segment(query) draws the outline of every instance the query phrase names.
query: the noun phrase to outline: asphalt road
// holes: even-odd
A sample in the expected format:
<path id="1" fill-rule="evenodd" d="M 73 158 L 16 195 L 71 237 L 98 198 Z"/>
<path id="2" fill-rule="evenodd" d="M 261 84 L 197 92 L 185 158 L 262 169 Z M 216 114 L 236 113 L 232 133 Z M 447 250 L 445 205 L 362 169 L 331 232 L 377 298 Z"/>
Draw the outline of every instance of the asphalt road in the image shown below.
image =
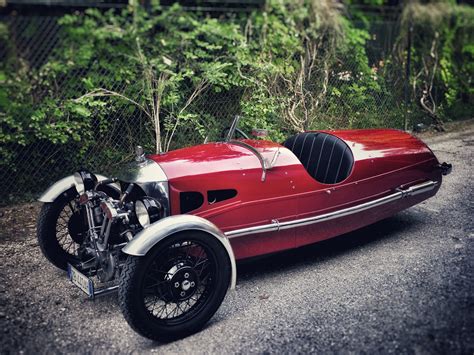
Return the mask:
<path id="1" fill-rule="evenodd" d="M 440 191 L 436 197 L 386 220 L 358 231 L 312 246 L 238 265 L 237 289 L 229 293 L 220 309 L 204 330 L 185 339 L 166 344 L 155 343 L 139 336 L 129 328 L 122 316 L 114 294 L 90 302 L 65 279 L 65 275 L 49 264 L 41 254 L 34 235 L 34 224 L 39 204 L 30 204 L 0 209 L 0 353 L 110 352 L 131 353 L 305 353 L 309 352 L 328 353 L 443 353 L 474 354 L 474 222 L 473 163 L 474 125 L 472 121 L 459 131 L 425 138 L 440 160 L 454 163 L 453 173 L 446 177 Z"/>

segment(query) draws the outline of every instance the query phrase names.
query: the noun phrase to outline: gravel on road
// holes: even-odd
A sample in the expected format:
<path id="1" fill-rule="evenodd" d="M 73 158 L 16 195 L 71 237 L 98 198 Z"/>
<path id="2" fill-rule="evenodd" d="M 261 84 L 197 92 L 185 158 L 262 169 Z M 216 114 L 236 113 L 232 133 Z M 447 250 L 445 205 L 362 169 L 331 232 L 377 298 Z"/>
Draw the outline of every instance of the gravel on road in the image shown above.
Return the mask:
<path id="1" fill-rule="evenodd" d="M 0 208 L 0 353 L 103 353 L 187 353 L 191 354 L 228 353 L 363 353 L 406 353 L 425 354 L 441 353 L 474 354 L 474 205 L 473 172 L 474 120 L 452 132 L 422 136 L 439 159 L 453 164 L 453 173 L 446 177 L 439 192 L 435 197 L 390 218 L 352 233 L 307 247 L 238 264 L 237 290 L 230 291 L 217 313 L 202 332 L 165 345 L 141 337 L 131 330 L 121 314 L 115 293 L 90 301 L 66 280 L 64 273 L 54 267 L 42 256 L 36 240 L 35 225 L 40 205 L 35 203 Z"/>

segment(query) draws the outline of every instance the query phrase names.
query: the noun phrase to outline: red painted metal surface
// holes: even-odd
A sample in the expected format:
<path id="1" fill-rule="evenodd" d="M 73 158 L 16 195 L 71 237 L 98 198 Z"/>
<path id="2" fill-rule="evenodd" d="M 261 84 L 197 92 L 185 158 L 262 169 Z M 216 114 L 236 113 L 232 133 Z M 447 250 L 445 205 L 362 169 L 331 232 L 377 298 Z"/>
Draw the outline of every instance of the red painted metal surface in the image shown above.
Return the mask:
<path id="1" fill-rule="evenodd" d="M 282 222 L 314 216 L 352 206 L 392 193 L 401 185 L 410 185 L 428 180 L 441 182 L 441 174 L 436 157 L 424 143 L 408 134 L 397 130 L 342 130 L 338 131 L 325 131 L 345 141 L 353 152 L 354 164 L 352 171 L 346 180 L 333 185 L 322 184 L 311 177 L 297 158 L 290 150 L 276 143 L 258 140 L 243 140 L 258 150 L 266 160 L 271 161 L 276 151 L 280 153 L 273 168 L 267 171 L 266 180 L 261 182 L 262 170 L 259 160 L 249 149 L 230 143 L 209 143 L 149 157 L 161 165 L 169 180 L 172 215 L 180 213 L 180 192 L 189 191 L 200 192 L 204 197 L 203 205 L 190 213 L 206 218 L 218 226 L 223 232 L 270 223 L 273 219 Z M 237 260 L 296 247 L 332 237 L 368 225 L 413 205 L 435 194 L 436 190 L 395 202 L 383 207 L 315 225 L 289 230 L 230 238 Z M 212 204 L 207 201 L 207 190 L 236 189 L 238 193 L 234 198 Z"/>

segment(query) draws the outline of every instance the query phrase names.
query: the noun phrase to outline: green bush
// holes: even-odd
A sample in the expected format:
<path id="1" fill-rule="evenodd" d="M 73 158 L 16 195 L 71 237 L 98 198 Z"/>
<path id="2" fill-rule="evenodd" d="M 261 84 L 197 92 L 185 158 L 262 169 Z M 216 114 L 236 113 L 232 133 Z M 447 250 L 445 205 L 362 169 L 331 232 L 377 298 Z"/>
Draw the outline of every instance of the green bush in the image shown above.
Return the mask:
<path id="1" fill-rule="evenodd" d="M 367 56 L 367 44 L 371 39 L 369 18 L 361 11 L 355 12 L 354 20 L 349 20 L 333 0 L 268 0 L 264 8 L 247 15 L 213 18 L 201 13 L 185 11 L 178 5 L 166 8 L 156 5 L 147 11 L 136 5 L 120 10 L 100 11 L 96 9 L 64 16 L 58 21 L 61 27 L 59 43 L 43 65 L 34 67 L 17 51 L 6 25 L 0 23 L 0 45 L 6 49 L 7 56 L 0 64 L 0 146 L 2 179 L 15 176 L 17 186 L 40 190 L 53 179 L 81 166 L 86 166 L 104 171 L 129 158 L 135 144 L 141 143 L 148 152 L 164 151 L 202 142 L 206 138 L 217 139 L 236 113 L 243 114 L 242 127 L 249 132 L 253 127 L 269 129 L 272 140 L 281 141 L 289 134 L 308 129 L 387 127 L 403 128 L 407 114 L 412 122 L 432 115 L 442 120 L 460 116 L 473 117 L 472 86 L 474 66 L 473 11 L 470 7 L 439 2 L 425 5 L 416 3 L 406 8 L 401 18 L 401 31 L 393 55 L 373 64 Z M 414 25 L 412 50 L 413 68 L 410 83 L 412 106 L 405 107 L 400 75 L 405 71 L 407 27 Z M 435 112 L 428 112 L 419 103 L 422 98 L 430 110 L 435 104 Z M 431 84 L 431 90 L 427 96 L 422 91 Z"/>
<path id="2" fill-rule="evenodd" d="M 401 19 L 403 29 L 400 35 L 403 45 L 408 35 L 407 30 L 412 27 L 412 67 L 410 80 L 411 98 L 415 104 L 414 108 L 430 116 L 434 123 L 440 125 L 445 120 L 450 120 L 454 118 L 472 118 L 474 114 L 473 96 L 474 64 L 474 8 L 467 5 L 458 5 L 451 1 L 437 1 L 425 4 L 414 2 L 404 8 Z"/>

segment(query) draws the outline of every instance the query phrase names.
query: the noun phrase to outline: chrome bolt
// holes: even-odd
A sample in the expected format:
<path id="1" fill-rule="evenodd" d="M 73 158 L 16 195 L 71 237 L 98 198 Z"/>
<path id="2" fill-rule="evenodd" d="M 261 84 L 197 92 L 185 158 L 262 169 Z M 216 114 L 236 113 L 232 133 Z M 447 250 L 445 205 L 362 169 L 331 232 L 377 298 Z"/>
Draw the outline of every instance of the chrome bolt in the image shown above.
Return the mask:
<path id="1" fill-rule="evenodd" d="M 178 288 L 180 286 L 179 282 L 175 282 L 174 286 L 176 287 L 174 288 Z"/>
<path id="2" fill-rule="evenodd" d="M 189 273 L 185 273 L 184 276 L 184 278 L 189 278 Z"/>
<path id="3" fill-rule="evenodd" d="M 185 296 L 185 292 L 183 291 L 180 293 L 181 297 L 184 297 Z"/>
<path id="4" fill-rule="evenodd" d="M 193 287 L 195 286 L 195 282 L 191 282 L 190 286 Z"/>

